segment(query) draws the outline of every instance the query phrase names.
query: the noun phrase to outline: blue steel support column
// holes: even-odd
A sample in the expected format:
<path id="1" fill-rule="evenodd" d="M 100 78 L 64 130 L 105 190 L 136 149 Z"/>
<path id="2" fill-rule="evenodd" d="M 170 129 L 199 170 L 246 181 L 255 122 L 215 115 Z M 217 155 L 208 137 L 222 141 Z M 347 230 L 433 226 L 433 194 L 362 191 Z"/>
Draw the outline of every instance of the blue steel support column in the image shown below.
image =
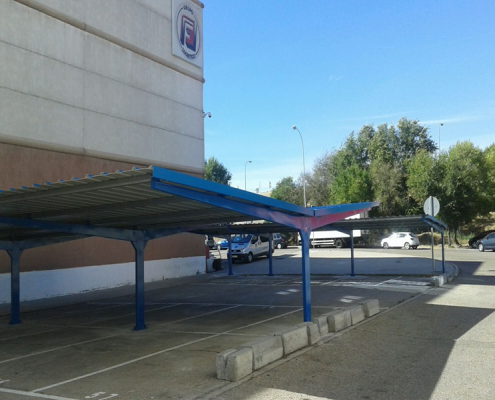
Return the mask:
<path id="1" fill-rule="evenodd" d="M 441 233 L 442 243 L 442 273 L 445 273 L 445 262 L 444 245 L 444 232 L 442 229 Z"/>
<path id="2" fill-rule="evenodd" d="M 12 245 L 12 249 L 7 251 L 11 259 L 11 319 L 9 324 L 12 325 L 21 324 L 20 313 L 20 258 L 23 252 L 20 248 L 19 243 L 13 242 Z"/>
<path id="3" fill-rule="evenodd" d="M 232 235 L 228 235 L 227 239 L 228 241 L 228 256 L 229 270 L 229 274 L 227 275 L 234 275 L 233 272 L 233 266 L 232 247 Z"/>
<path id="4" fill-rule="evenodd" d="M 272 258 L 273 252 L 273 233 L 269 233 L 268 236 L 268 267 L 269 269 L 268 276 L 273 276 L 273 256 Z"/>
<path id="5" fill-rule="evenodd" d="M 300 230 L 302 257 L 302 268 L 303 288 L 303 292 L 304 322 L 311 322 L 312 318 L 311 313 L 311 306 L 310 267 L 310 257 L 309 253 L 310 235 L 311 231 L 308 229 L 307 231 L 303 230 Z"/>
<path id="6" fill-rule="evenodd" d="M 147 242 L 148 241 L 142 240 L 131 242 L 135 250 L 135 292 L 136 324 L 134 328 L 137 331 L 146 329 L 145 320 L 145 301 L 144 278 L 144 252 Z"/>
<path id="7" fill-rule="evenodd" d="M 355 276 L 355 272 L 354 253 L 354 243 L 353 230 L 350 231 L 351 245 L 351 276 Z"/>

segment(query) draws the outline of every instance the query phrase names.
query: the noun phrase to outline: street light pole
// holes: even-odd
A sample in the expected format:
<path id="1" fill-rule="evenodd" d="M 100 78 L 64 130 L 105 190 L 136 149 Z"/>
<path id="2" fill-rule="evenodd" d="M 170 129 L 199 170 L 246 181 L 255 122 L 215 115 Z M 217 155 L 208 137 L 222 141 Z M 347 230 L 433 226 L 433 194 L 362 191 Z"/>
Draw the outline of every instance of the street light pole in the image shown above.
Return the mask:
<path id="1" fill-rule="evenodd" d="M 302 135 L 298 128 L 296 126 L 292 126 L 293 130 L 297 130 L 300 136 L 302 145 L 303 163 L 303 184 L 304 202 L 304 207 L 307 207 L 306 196 L 305 177 L 305 166 L 304 149 L 304 145 Z"/>
<path id="2" fill-rule="evenodd" d="M 247 177 L 246 173 L 247 165 L 248 163 L 252 163 L 252 161 L 247 161 L 245 165 L 245 192 L 247 189 L 246 190 L 247 184 L 247 180 L 246 176 Z"/>
<path id="3" fill-rule="evenodd" d="M 439 156 L 440 154 L 440 130 L 441 126 L 445 125 L 442 123 L 440 123 L 439 127 L 439 131 L 438 135 L 439 137 L 438 141 L 439 147 L 438 145 Z"/>

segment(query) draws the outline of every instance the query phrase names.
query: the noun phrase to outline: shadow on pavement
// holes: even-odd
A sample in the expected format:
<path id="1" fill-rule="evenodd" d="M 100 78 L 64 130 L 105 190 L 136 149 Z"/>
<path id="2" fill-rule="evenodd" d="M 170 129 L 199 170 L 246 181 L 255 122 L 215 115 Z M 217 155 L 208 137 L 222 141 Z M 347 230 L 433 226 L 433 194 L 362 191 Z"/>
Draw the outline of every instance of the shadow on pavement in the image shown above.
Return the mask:
<path id="1" fill-rule="evenodd" d="M 472 276 L 479 268 L 479 263 L 463 263 L 464 272 L 460 278 L 451 284 L 435 289 L 385 313 L 282 365 L 216 398 L 221 399 L 252 399 L 263 400 L 278 396 L 285 399 L 295 399 L 308 398 L 349 400 L 364 399 L 493 399 L 495 392 L 495 386 L 492 379 L 495 372 L 495 286 L 495 276 Z M 477 283 L 471 282 L 475 277 Z"/>

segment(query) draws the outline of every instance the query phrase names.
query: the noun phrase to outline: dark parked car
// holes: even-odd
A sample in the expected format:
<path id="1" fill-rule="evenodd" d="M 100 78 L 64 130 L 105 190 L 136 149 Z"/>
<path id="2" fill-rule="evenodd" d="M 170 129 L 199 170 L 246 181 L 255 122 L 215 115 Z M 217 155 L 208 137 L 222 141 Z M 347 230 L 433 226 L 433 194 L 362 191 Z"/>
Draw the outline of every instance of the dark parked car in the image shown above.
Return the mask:
<path id="1" fill-rule="evenodd" d="M 486 250 L 490 250 L 495 251 L 495 232 L 491 233 L 490 233 L 483 238 L 479 240 L 476 244 L 476 246 L 480 252 L 482 252 Z"/>
<path id="2" fill-rule="evenodd" d="M 469 246 L 475 249 L 477 248 L 477 242 L 483 238 L 487 235 L 495 232 L 495 230 L 489 230 L 484 232 L 483 232 L 476 236 L 470 239 L 469 240 L 468 245 L 469 243 Z"/>
<path id="3" fill-rule="evenodd" d="M 287 248 L 288 244 L 286 239 L 279 233 L 274 233 L 273 236 L 273 247 L 278 249 Z"/>

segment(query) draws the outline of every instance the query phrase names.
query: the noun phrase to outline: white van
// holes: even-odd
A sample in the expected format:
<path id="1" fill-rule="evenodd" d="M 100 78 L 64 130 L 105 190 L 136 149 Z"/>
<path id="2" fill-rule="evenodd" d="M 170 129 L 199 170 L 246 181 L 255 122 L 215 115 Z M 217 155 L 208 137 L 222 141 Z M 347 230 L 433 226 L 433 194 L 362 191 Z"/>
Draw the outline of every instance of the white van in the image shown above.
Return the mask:
<path id="1" fill-rule="evenodd" d="M 254 258 L 262 256 L 269 256 L 269 241 L 268 237 L 256 235 L 246 234 L 238 234 L 234 236 L 232 243 L 232 261 L 240 260 L 246 262 L 251 263 Z"/>

